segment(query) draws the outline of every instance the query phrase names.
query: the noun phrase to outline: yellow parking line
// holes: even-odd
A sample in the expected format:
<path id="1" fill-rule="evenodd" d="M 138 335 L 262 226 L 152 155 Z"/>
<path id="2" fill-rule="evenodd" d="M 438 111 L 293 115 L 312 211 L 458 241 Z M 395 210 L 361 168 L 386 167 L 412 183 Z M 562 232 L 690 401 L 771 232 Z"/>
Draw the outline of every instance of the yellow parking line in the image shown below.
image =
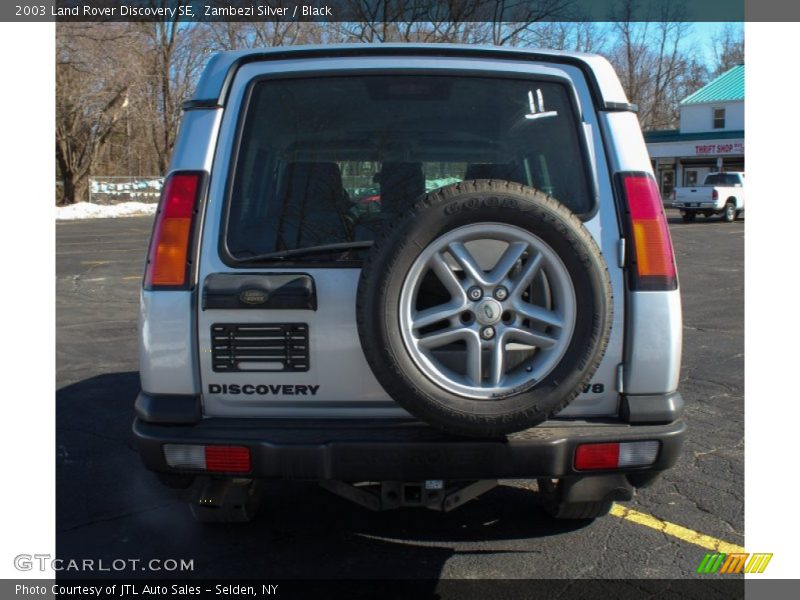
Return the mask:
<path id="1" fill-rule="evenodd" d="M 610 513 L 615 516 L 662 532 L 686 542 L 697 545 L 710 550 L 726 553 L 745 553 L 744 548 L 692 530 L 622 506 L 614 503 Z"/>
<path id="2" fill-rule="evenodd" d="M 142 277 L 141 275 L 138 275 L 134 276 L 128 276 L 121 278 L 124 280 L 129 280 L 142 279 Z"/>

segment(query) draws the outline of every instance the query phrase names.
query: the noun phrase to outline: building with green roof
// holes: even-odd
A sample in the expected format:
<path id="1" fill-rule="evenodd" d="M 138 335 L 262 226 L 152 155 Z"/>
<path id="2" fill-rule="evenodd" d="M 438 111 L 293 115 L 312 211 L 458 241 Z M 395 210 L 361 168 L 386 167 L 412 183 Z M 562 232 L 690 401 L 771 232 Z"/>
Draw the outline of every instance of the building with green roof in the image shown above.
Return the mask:
<path id="1" fill-rule="evenodd" d="M 745 70 L 744 65 L 737 65 L 724 73 L 708 84 L 699 90 L 690 95 L 681 102 L 682 106 L 694 104 L 703 104 L 723 102 L 731 102 L 744 101 L 744 76 Z"/>
<path id="2" fill-rule="evenodd" d="M 708 173 L 722 170 L 733 171 L 744 171 L 744 115 L 745 65 L 736 65 L 680 102 L 680 129 L 645 132 L 645 139 L 662 195 L 667 203 L 674 186 L 689 186 L 702 183 Z"/>

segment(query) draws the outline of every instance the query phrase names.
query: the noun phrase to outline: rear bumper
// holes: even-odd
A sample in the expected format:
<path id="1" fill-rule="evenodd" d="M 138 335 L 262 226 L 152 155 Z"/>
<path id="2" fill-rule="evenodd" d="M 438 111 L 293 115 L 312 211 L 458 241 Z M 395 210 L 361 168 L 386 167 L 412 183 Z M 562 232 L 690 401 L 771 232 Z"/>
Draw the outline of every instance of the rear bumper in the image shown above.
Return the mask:
<path id="1" fill-rule="evenodd" d="M 723 211 L 724 205 L 720 206 L 715 202 L 677 202 L 673 203 L 673 207 L 685 211 L 705 211 L 710 210 Z"/>
<path id="2" fill-rule="evenodd" d="M 163 473 L 205 474 L 204 472 L 170 468 L 165 462 L 163 444 L 208 444 L 245 446 L 250 449 L 252 471 L 238 477 L 352 481 L 414 481 L 430 479 L 456 480 L 548 477 L 557 478 L 625 472 L 630 480 L 646 482 L 650 475 L 673 466 L 679 457 L 686 429 L 682 420 L 660 425 L 586 422 L 553 420 L 526 431 L 496 439 L 465 438 L 448 435 L 416 421 L 381 420 L 369 421 L 243 419 L 208 418 L 193 425 L 148 423 L 137 417 L 133 425 L 133 431 L 144 465 L 151 470 Z M 653 465 L 610 471 L 576 471 L 573 465 L 575 448 L 582 443 L 656 440 L 660 442 L 658 457 Z"/>

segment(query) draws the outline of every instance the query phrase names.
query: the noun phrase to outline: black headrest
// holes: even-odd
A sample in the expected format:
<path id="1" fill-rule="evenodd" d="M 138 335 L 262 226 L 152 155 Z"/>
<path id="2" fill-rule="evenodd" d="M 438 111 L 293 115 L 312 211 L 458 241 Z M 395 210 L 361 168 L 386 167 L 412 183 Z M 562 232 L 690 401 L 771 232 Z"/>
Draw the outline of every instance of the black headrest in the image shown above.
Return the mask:
<path id="1" fill-rule="evenodd" d="M 293 162 L 286 165 L 287 172 L 293 177 L 308 177 L 323 181 L 337 181 L 341 182 L 341 173 L 338 165 L 333 162 Z"/>
<path id="2" fill-rule="evenodd" d="M 522 179 L 522 174 L 517 164 L 515 163 L 496 164 L 492 163 L 474 163 L 467 166 L 464 178 L 465 180 L 480 179 L 490 179 L 511 181 L 520 183 L 524 183 Z"/>
<path id="3" fill-rule="evenodd" d="M 411 182 L 414 184 L 421 184 L 424 188 L 424 176 L 421 162 L 384 162 L 380 171 L 375 177 L 375 181 L 383 185 L 396 185 L 401 182 Z"/>
<path id="4" fill-rule="evenodd" d="M 380 172 L 373 178 L 380 185 L 381 205 L 381 212 L 401 213 L 406 210 L 416 198 L 425 193 L 425 179 L 421 162 L 384 162 Z"/>

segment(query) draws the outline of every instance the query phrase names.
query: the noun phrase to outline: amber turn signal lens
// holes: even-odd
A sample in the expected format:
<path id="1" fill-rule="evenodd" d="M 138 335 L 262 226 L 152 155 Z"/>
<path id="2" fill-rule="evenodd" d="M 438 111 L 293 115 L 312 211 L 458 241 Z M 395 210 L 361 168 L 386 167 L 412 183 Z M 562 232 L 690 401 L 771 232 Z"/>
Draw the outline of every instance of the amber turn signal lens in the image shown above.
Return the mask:
<path id="1" fill-rule="evenodd" d="M 201 173 L 174 173 L 168 177 L 165 183 L 152 237 L 145 278 L 145 287 L 149 289 L 162 287 L 175 288 L 186 288 L 189 277 L 189 255 L 193 223 L 200 189 Z"/>

